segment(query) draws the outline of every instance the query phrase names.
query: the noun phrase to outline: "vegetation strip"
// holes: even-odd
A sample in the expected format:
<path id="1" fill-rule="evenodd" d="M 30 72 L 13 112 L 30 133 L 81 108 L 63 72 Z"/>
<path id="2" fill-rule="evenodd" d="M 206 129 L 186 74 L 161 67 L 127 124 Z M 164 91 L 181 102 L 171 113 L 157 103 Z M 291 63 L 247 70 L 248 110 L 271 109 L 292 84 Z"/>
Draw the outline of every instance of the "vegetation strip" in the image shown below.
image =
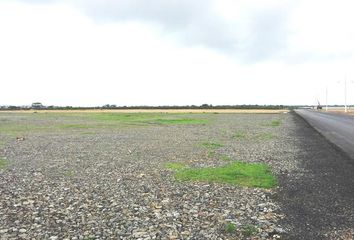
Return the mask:
<path id="1" fill-rule="evenodd" d="M 203 142 L 201 145 L 206 148 L 209 149 L 216 149 L 224 146 L 223 144 L 215 142 Z"/>
<path id="2" fill-rule="evenodd" d="M 212 168 L 213 167 L 201 168 L 189 168 L 184 165 L 171 165 L 167 167 L 173 170 L 176 170 L 175 176 L 177 180 L 186 181 L 201 181 L 222 183 L 226 183 L 230 184 L 243 186 L 248 187 L 271 188 L 277 185 L 277 179 L 272 174 L 269 168 L 266 164 L 254 163 L 247 163 L 238 161 L 225 166 Z"/>

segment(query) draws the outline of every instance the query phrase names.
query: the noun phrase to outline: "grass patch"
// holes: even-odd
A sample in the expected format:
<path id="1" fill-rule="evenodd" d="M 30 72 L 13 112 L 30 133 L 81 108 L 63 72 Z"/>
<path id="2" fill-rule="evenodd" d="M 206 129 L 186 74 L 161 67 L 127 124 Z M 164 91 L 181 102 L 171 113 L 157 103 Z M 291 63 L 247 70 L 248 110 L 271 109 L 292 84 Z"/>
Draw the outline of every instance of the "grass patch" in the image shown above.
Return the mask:
<path id="1" fill-rule="evenodd" d="M 242 230 L 242 234 L 247 237 L 249 237 L 253 235 L 257 232 L 257 228 L 253 225 L 250 224 L 248 225 L 243 226 Z"/>
<path id="2" fill-rule="evenodd" d="M 4 169 L 8 166 L 8 162 L 4 159 L 0 158 L 0 170 L 3 169 Z"/>
<path id="3" fill-rule="evenodd" d="M 281 125 L 281 121 L 279 120 L 273 120 L 269 125 L 269 126 L 276 127 Z"/>
<path id="4" fill-rule="evenodd" d="M 112 129 L 130 127 L 148 126 L 153 124 L 160 125 L 186 125 L 207 124 L 211 120 L 209 115 L 184 114 L 154 113 L 133 113 L 129 114 L 125 113 L 72 113 L 69 112 L 65 113 L 59 113 L 17 114 L 12 114 L 5 118 L 6 115 L 0 115 L 0 133 L 13 136 L 28 134 L 35 132 L 51 132 L 56 131 L 60 132 L 65 131 L 79 130 L 84 131 L 90 129 Z"/>
<path id="5" fill-rule="evenodd" d="M 215 156 L 216 155 L 215 151 L 211 150 L 209 150 L 207 156 L 211 158 Z"/>
<path id="6" fill-rule="evenodd" d="M 159 114 L 151 113 L 133 113 L 129 114 L 113 113 L 94 113 L 89 115 L 90 118 L 97 121 L 104 121 L 114 123 L 136 124 L 140 125 L 153 124 L 164 124 L 168 125 L 187 124 L 204 124 L 208 123 L 208 119 L 198 118 L 192 118 L 185 114 L 173 114 L 157 113 Z"/>
<path id="7" fill-rule="evenodd" d="M 187 166 L 185 164 L 179 163 L 168 163 L 167 162 L 166 167 L 169 169 L 178 171 L 186 168 Z"/>
<path id="8" fill-rule="evenodd" d="M 245 133 L 239 132 L 235 133 L 233 136 L 233 138 L 238 139 L 242 139 L 246 138 L 246 137 Z"/>
<path id="9" fill-rule="evenodd" d="M 181 119 L 156 119 L 155 121 L 156 123 L 165 124 L 206 124 L 207 122 L 207 120 L 205 119 L 197 119 L 187 118 L 183 118 Z"/>
<path id="10" fill-rule="evenodd" d="M 263 134 L 259 134 L 258 137 L 259 139 L 264 140 L 270 140 L 275 138 L 275 136 L 271 133 L 261 133 Z"/>
<path id="11" fill-rule="evenodd" d="M 225 227 L 225 230 L 226 232 L 231 234 L 232 233 L 236 232 L 237 230 L 237 228 L 235 224 L 231 223 L 227 223 Z"/>
<path id="12" fill-rule="evenodd" d="M 75 173 L 71 170 L 66 171 L 64 172 L 64 176 L 68 178 L 71 178 L 75 176 Z"/>
<path id="13" fill-rule="evenodd" d="M 233 159 L 227 155 L 221 155 L 221 159 L 224 161 L 232 161 Z"/>
<path id="14" fill-rule="evenodd" d="M 206 148 L 209 149 L 213 149 L 211 150 L 216 149 L 224 146 L 223 144 L 215 142 L 203 142 L 201 145 Z"/>
<path id="15" fill-rule="evenodd" d="M 277 185 L 277 180 L 272 174 L 269 168 L 266 164 L 260 164 L 239 162 L 235 162 L 224 167 L 206 168 L 188 168 L 182 169 L 176 173 L 176 179 L 184 181 L 203 181 L 210 182 L 225 183 L 249 187 L 271 188 Z"/>

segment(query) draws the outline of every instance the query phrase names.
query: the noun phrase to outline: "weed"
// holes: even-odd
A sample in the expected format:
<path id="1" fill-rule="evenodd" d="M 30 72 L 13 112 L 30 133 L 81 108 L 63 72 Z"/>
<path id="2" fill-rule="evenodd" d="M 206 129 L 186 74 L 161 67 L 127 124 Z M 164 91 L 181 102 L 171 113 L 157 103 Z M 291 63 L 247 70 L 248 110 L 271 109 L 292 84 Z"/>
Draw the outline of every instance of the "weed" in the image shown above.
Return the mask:
<path id="1" fill-rule="evenodd" d="M 258 137 L 259 139 L 264 140 L 270 140 L 275 138 L 275 136 L 271 133 L 261 133 L 263 134 L 259 134 Z"/>
<path id="2" fill-rule="evenodd" d="M 75 176 L 75 173 L 71 170 L 67 170 L 69 171 L 65 171 L 64 174 L 65 177 L 71 178 Z"/>
<path id="3" fill-rule="evenodd" d="M 232 158 L 227 155 L 222 155 L 221 158 L 223 161 L 232 161 Z"/>
<path id="4" fill-rule="evenodd" d="M 216 151 L 210 150 L 209 149 L 207 156 L 211 158 L 215 156 L 216 153 L 214 152 Z"/>
<path id="5" fill-rule="evenodd" d="M 202 146 L 208 149 L 216 149 L 224 146 L 223 144 L 215 142 L 204 142 L 203 141 Z"/>
<path id="6" fill-rule="evenodd" d="M 244 139 L 246 137 L 245 133 L 239 132 L 235 133 L 233 136 L 233 138 L 238 139 Z"/>
<path id="7" fill-rule="evenodd" d="M 253 225 L 250 224 L 243 226 L 242 231 L 243 235 L 247 237 L 249 237 L 253 235 L 257 232 L 257 228 Z"/>
<path id="8" fill-rule="evenodd" d="M 8 166 L 8 162 L 4 159 L 0 158 L 0 169 L 4 169 Z"/>
<path id="9" fill-rule="evenodd" d="M 269 126 L 276 127 L 281 125 L 281 121 L 279 120 L 273 120 L 269 125 Z"/>
<path id="10" fill-rule="evenodd" d="M 226 232 L 231 234 L 232 233 L 236 232 L 237 228 L 235 224 L 231 223 L 227 223 L 225 227 L 225 230 Z"/>
<path id="11" fill-rule="evenodd" d="M 266 164 L 250 163 L 240 162 L 238 161 L 222 167 L 209 168 L 211 167 L 203 168 L 186 168 L 182 169 L 176 173 L 176 179 L 184 181 L 202 181 L 211 182 L 226 183 L 230 184 L 250 187 L 271 188 L 277 185 L 277 180 L 272 174 L 269 168 Z"/>
<path id="12" fill-rule="evenodd" d="M 173 170 L 177 170 L 175 171 L 181 170 L 186 168 L 186 165 L 181 163 L 167 163 L 166 166 L 167 168 Z"/>

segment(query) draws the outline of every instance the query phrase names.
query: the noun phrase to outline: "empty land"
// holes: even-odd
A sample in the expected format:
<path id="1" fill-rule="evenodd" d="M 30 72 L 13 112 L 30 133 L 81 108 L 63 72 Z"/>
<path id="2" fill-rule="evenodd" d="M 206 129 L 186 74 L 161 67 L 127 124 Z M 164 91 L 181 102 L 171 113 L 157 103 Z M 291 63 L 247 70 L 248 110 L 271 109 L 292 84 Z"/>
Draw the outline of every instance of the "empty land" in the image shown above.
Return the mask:
<path id="1" fill-rule="evenodd" d="M 289 185 L 309 173 L 304 162 L 312 152 L 304 146 L 304 137 L 300 133 L 304 123 L 293 113 L 266 112 L 269 114 L 227 113 L 133 112 L 40 112 L 36 113 L 30 112 L 0 112 L 0 239 L 208 239 L 268 239 L 297 236 L 296 221 L 288 215 L 293 213 L 288 209 Z M 347 225 L 331 226 L 318 230 L 318 236 L 335 236 L 349 234 Z"/>

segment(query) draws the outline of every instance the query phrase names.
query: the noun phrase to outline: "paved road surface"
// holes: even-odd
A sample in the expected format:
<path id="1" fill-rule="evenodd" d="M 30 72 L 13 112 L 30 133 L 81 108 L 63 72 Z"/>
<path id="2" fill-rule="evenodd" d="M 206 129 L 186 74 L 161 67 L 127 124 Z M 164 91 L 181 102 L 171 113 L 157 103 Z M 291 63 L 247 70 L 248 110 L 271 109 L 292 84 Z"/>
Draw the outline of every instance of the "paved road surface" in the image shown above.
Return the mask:
<path id="1" fill-rule="evenodd" d="M 297 114 L 293 114 L 293 118 L 296 128 L 293 134 L 288 136 L 300 150 L 294 154 L 294 160 L 299 163 L 299 170 L 287 172 L 278 176 L 279 178 L 279 191 L 276 196 L 281 203 L 282 209 L 286 216 L 282 221 L 282 225 L 289 229 L 282 239 L 288 240 L 354 240 L 354 160 L 345 152 L 327 140 L 310 125 L 311 124 L 334 142 L 346 149 L 348 153 L 353 154 L 353 150 L 347 147 L 350 145 L 353 146 L 354 126 L 354 119 L 351 117 L 332 114 L 327 114 L 303 110 L 299 110 Z"/>
<path id="2" fill-rule="evenodd" d="M 322 134 L 330 141 L 339 147 L 343 150 L 354 160 L 354 116 L 332 113 L 328 113 L 320 112 L 312 110 L 296 110 L 296 112 L 306 120 L 311 125 Z"/>

